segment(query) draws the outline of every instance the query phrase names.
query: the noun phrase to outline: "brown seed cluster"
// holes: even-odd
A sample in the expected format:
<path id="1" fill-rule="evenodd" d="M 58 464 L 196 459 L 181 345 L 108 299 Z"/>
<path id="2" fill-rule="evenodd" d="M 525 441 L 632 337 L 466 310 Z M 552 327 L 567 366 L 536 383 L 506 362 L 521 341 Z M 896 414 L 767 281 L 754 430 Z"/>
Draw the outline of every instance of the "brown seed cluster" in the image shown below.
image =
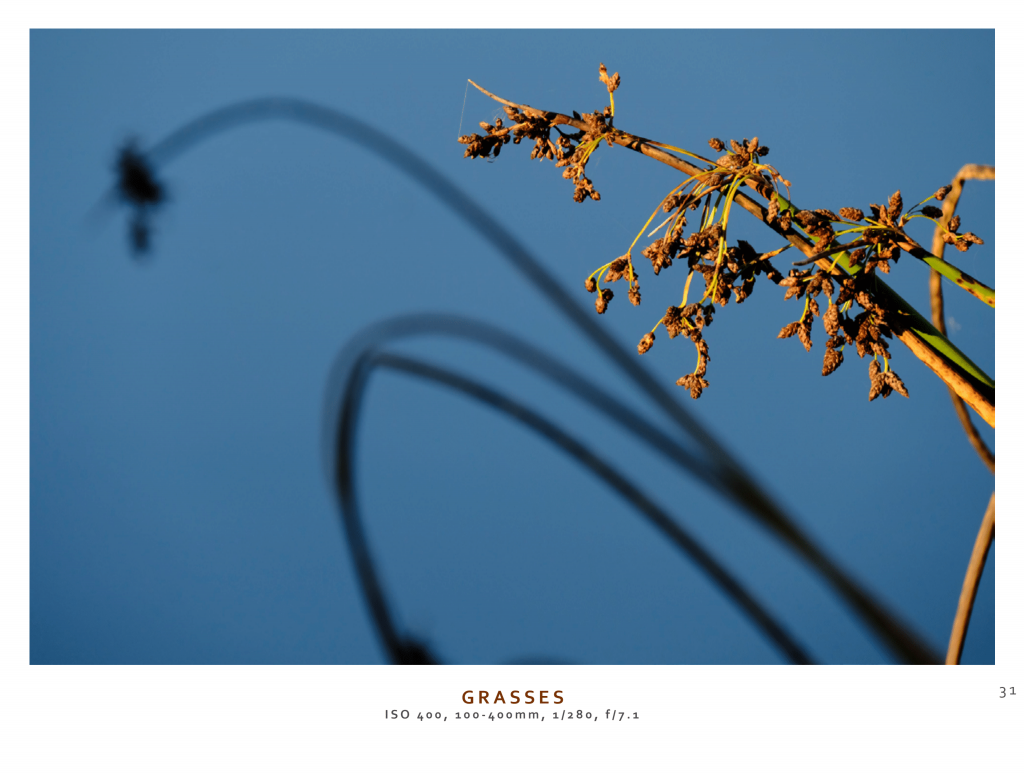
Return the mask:
<path id="1" fill-rule="evenodd" d="M 731 299 L 742 304 L 751 294 L 758 276 L 764 274 L 776 284 L 782 280 L 782 274 L 773 267 L 767 256 L 760 254 L 746 241 L 739 239 L 734 247 L 725 247 L 726 229 L 722 222 L 713 223 L 686 236 L 687 212 L 701 208 L 704 198 L 728 184 L 728 179 L 712 182 L 709 178 L 700 194 L 674 192 L 663 201 L 662 210 L 676 213 L 664 236 L 651 243 L 641 253 L 650 260 L 655 276 L 678 259 L 686 260 L 688 269 L 704 281 L 703 303 L 670 308 L 660 322 L 667 330 L 671 339 L 683 333 L 693 341 L 698 354 L 698 365 L 693 374 L 684 376 L 678 383 L 690 390 L 691 396 L 697 398 L 708 384 L 705 377 L 709 356 L 708 345 L 703 336 L 703 328 L 711 323 L 715 304 L 725 307 Z M 735 150 L 745 151 L 747 162 L 758 147 L 755 140 L 741 144 L 731 141 Z M 638 349 L 645 353 L 654 341 L 645 337 Z M 764 177 L 765 184 L 770 186 L 770 178 Z M 611 269 L 617 269 L 617 263 L 613 262 Z M 738 152 L 732 158 L 742 158 Z"/>
<path id="2" fill-rule="evenodd" d="M 551 120 L 535 110 L 527 113 L 513 106 L 503 106 L 512 125 L 506 127 L 500 118 L 492 125 L 485 122 L 479 123 L 486 135 L 473 134 L 460 137 L 459 142 L 467 146 L 463 158 L 497 158 L 502 146 L 509 143 L 518 144 L 525 138 L 534 140 L 531 159 L 553 160 L 559 168 L 564 167 L 563 177 L 575 182 L 574 201 L 581 202 L 588 198 L 599 202 L 600 195 L 586 175 L 586 164 L 596 144 L 603 138 L 611 145 L 611 113 L 609 108 L 581 116 L 574 112 L 574 117 L 588 125 L 585 131 L 566 133 L 552 124 Z M 618 74 L 608 78 L 606 71 L 602 71 L 610 93 L 614 91 L 620 80 Z M 551 131 L 558 132 L 558 138 L 552 142 Z"/>
<path id="3" fill-rule="evenodd" d="M 503 122 L 499 117 L 493 126 L 485 122 L 480 122 L 480 126 L 487 132 L 486 137 L 478 134 L 464 135 L 459 137 L 458 142 L 467 146 L 464 153 L 464 158 L 477 158 L 498 157 L 502 145 L 506 144 L 512 139 L 509 135 L 509 130 L 503 127 Z"/>
<path id="4" fill-rule="evenodd" d="M 946 226 L 946 230 L 942 233 L 942 239 L 945 244 L 953 245 L 958 250 L 962 252 L 966 252 L 972 244 L 984 244 L 983 240 L 971 232 L 968 232 L 962 235 L 958 233 L 961 224 L 959 215 L 955 215 Z"/>
<path id="5" fill-rule="evenodd" d="M 637 348 L 640 355 L 644 354 L 652 347 L 655 339 L 655 336 L 653 332 L 648 332 L 641 340 Z"/>
<path id="6" fill-rule="evenodd" d="M 804 210 L 796 213 L 793 217 L 799 223 L 806 233 L 816 240 L 815 247 L 818 252 L 824 252 L 835 239 L 835 233 L 830 222 L 840 220 L 835 214 L 827 210 L 808 211 Z"/>
<path id="7" fill-rule="evenodd" d="M 602 139 L 606 140 L 608 145 L 612 145 L 611 113 L 609 107 L 601 111 L 582 115 L 574 112 L 574 117 L 586 124 L 586 129 L 570 134 L 562 134 L 559 141 L 563 153 L 556 162 L 556 167 L 565 167 L 562 177 L 575 183 L 574 201 L 582 202 L 589 198 L 595 201 L 600 201 L 600 195 L 586 176 L 586 165 L 594 151 Z"/>
<path id="8" fill-rule="evenodd" d="M 631 256 L 627 254 L 618 258 L 603 268 L 603 271 L 594 273 L 599 276 L 603 274 L 604 282 L 615 282 L 626 276 L 628 283 L 627 295 L 633 305 L 637 307 L 640 303 L 639 281 L 632 267 Z M 595 303 L 599 314 L 603 314 L 613 295 L 609 289 L 603 289 Z M 585 286 L 587 291 L 593 293 L 598 291 L 598 282 L 593 274 L 586 281 Z"/>
<path id="9" fill-rule="evenodd" d="M 710 383 L 702 377 L 694 373 L 685 375 L 677 380 L 676 384 L 682 387 L 689 389 L 691 398 L 696 399 L 700 398 L 704 388 L 708 387 Z"/>
<path id="10" fill-rule="evenodd" d="M 703 389 L 709 385 L 705 377 L 710 358 L 708 342 L 703 338 L 703 329 L 712 323 L 715 307 L 711 304 L 702 306 L 696 302 L 682 307 L 669 307 L 659 323 L 666 327 L 670 340 L 682 334 L 693 342 L 698 356 L 697 366 L 693 373 L 685 375 L 677 380 L 677 384 L 690 390 L 692 399 L 699 398 Z M 654 333 L 648 333 L 637 347 L 641 354 L 649 350 L 654 340 Z"/>
<path id="11" fill-rule="evenodd" d="M 548 120 L 540 116 L 526 113 L 513 106 L 503 106 L 506 116 L 513 122 L 509 127 L 505 127 L 502 119 L 498 118 L 493 126 L 485 122 L 480 122 L 480 127 L 488 133 L 485 137 L 476 134 L 459 137 L 459 142 L 467 146 L 463 157 L 473 158 L 493 156 L 495 158 L 499 155 L 501 146 L 508 143 L 519 144 L 525 139 L 534 140 L 534 147 L 531 153 L 532 159 L 561 159 L 565 154 L 565 146 L 553 143 L 550 138 L 552 126 Z"/>
<path id="12" fill-rule="evenodd" d="M 620 76 L 618 72 L 614 73 L 614 75 L 609 77 L 605 65 L 601 62 L 599 69 L 599 78 L 606 86 L 609 94 L 613 94 L 619 87 L 621 82 Z"/>
<path id="13" fill-rule="evenodd" d="M 891 370 L 883 371 L 877 361 L 872 361 L 869 367 L 869 375 L 871 382 L 871 387 L 869 393 L 869 402 L 880 396 L 885 399 L 894 391 L 905 397 L 909 398 L 909 393 L 900 378 Z"/>
<path id="14" fill-rule="evenodd" d="M 870 291 L 871 279 L 866 273 L 834 277 L 819 268 L 813 275 L 810 270 L 791 270 L 790 276 L 779 284 L 787 287 L 787 298 L 806 296 L 804 312 L 800 319 L 783 327 L 777 338 L 787 338 L 797 334 L 807 351 L 811 348 L 811 331 L 813 318 L 819 315 L 820 308 L 816 296 L 824 292 L 829 307 L 821 317 L 828 338 L 822 368 L 823 377 L 832 373 L 844 362 L 843 351 L 846 345 L 855 346 L 859 357 L 873 356 L 869 369 L 872 384 L 869 401 L 881 394 L 885 398 L 894 391 L 907 396 L 907 391 L 901 380 L 889 367 L 891 356 L 887 345 L 893 334 L 886 320 L 886 310 L 876 303 Z M 853 318 L 842 310 L 855 300 L 864 310 Z M 838 282 L 839 288 L 835 301 L 831 298 Z M 887 365 L 884 372 L 878 364 L 879 358 Z"/>

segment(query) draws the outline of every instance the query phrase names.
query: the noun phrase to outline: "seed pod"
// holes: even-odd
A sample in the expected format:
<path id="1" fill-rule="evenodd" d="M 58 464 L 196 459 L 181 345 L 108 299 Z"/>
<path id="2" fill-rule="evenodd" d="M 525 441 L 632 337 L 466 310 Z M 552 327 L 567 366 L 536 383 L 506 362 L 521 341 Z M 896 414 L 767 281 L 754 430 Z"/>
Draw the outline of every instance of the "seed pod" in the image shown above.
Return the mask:
<path id="1" fill-rule="evenodd" d="M 620 279 L 628 266 L 629 260 L 628 256 L 622 256 L 611 263 L 604 278 L 606 282 L 614 282 Z"/>
<path id="2" fill-rule="evenodd" d="M 788 338 L 793 336 L 797 331 L 800 325 L 799 321 L 795 321 L 783 327 L 776 338 Z"/>
<path id="3" fill-rule="evenodd" d="M 811 349 L 812 345 L 810 334 L 810 323 L 802 324 L 798 327 L 797 334 L 799 339 L 808 353 Z"/>
<path id="4" fill-rule="evenodd" d="M 839 307 L 835 304 L 831 304 L 823 317 L 823 324 L 827 333 L 833 337 L 839 330 Z"/>
<path id="5" fill-rule="evenodd" d="M 822 376 L 827 376 L 836 370 L 843 363 L 843 356 L 842 352 L 832 349 L 827 349 L 823 361 Z"/>
<path id="6" fill-rule="evenodd" d="M 903 203 L 900 191 L 898 190 L 890 197 L 889 201 L 888 214 L 891 221 L 895 222 L 899 217 L 902 212 Z"/>
<path id="7" fill-rule="evenodd" d="M 609 93 L 614 92 L 619 87 L 621 79 L 617 71 L 613 76 L 609 77 L 605 66 L 602 62 L 599 69 L 599 78 L 606 86 Z"/>
<path id="8" fill-rule="evenodd" d="M 871 377 L 871 383 L 868 398 L 869 402 L 875 400 L 878 396 L 883 394 L 883 389 L 887 386 L 884 379 L 881 375 L 876 375 Z"/>
<path id="9" fill-rule="evenodd" d="M 909 394 L 904 384 L 895 372 L 890 371 L 883 374 L 887 385 L 905 398 L 909 398 Z"/>
<path id="10" fill-rule="evenodd" d="M 649 351 L 653 344 L 655 339 L 654 333 L 650 332 L 644 336 L 638 345 L 638 353 L 642 355 Z"/>

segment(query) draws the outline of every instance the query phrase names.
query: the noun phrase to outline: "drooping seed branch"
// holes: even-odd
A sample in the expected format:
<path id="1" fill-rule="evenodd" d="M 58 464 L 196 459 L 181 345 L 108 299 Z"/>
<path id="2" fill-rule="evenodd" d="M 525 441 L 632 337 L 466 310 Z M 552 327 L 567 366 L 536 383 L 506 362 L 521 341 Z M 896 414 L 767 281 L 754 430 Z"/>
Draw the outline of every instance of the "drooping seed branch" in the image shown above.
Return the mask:
<path id="1" fill-rule="evenodd" d="M 924 363 L 987 422 L 994 427 L 995 383 L 938 330 L 879 278 L 875 277 L 873 291 L 876 302 L 888 312 L 887 320 L 893 333 Z M 790 221 L 784 227 L 777 218 L 770 218 L 768 209 L 746 193 L 737 190 L 732 200 L 809 257 L 813 257 L 820 268 L 839 276 L 845 272 L 856 273 L 858 269 L 846 252 L 834 256 L 818 256 L 820 250 Z M 709 171 L 665 150 L 663 144 L 614 128 L 607 111 L 599 140 L 627 148 L 691 176 L 708 176 Z M 540 122 L 549 127 L 568 126 L 583 134 L 595 132 L 595 119 L 542 110 L 504 99 L 470 81 L 482 93 L 518 112 L 524 121 L 501 130 L 502 136 L 528 127 L 528 137 L 538 134 L 532 122 Z M 947 274 L 957 272 L 963 286 L 980 298 L 994 304 L 994 292 L 955 269 L 904 236 L 895 242 L 900 248 L 940 269 L 948 267 Z M 744 180 L 743 185 L 756 190 L 762 178 Z M 792 204 L 778 197 L 793 212 L 799 211 Z M 708 161 L 694 154 L 688 154 L 702 161 Z"/>

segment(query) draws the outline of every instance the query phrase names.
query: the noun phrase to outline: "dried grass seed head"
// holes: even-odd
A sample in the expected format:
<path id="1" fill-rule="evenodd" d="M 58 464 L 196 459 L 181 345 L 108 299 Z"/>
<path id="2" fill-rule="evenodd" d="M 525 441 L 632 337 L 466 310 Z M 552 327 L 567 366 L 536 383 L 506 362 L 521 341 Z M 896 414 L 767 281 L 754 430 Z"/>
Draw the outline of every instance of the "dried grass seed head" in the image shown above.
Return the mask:
<path id="1" fill-rule="evenodd" d="M 648 332 L 641 340 L 638 345 L 638 353 L 642 355 L 649 351 L 655 340 L 655 336 L 653 332 Z"/>
<path id="2" fill-rule="evenodd" d="M 612 76 L 608 76 L 606 66 L 601 62 L 599 69 L 599 78 L 606 86 L 609 94 L 611 94 L 618 89 L 621 83 L 621 79 L 619 73 L 615 72 Z"/>

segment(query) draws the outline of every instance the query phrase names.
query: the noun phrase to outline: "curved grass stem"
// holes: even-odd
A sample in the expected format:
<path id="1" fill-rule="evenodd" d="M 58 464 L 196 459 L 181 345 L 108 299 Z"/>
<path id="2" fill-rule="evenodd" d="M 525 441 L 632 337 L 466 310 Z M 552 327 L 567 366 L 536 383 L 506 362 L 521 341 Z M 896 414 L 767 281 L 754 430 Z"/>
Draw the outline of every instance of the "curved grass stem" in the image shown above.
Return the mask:
<path id="1" fill-rule="evenodd" d="M 945 244 L 942 238 L 945 226 L 954 214 L 966 180 L 995 180 L 995 166 L 979 165 L 965 165 L 954 178 L 949 192 L 943 200 L 943 212 L 941 220 L 937 223 L 932 245 L 932 251 L 939 259 L 943 256 Z M 950 389 L 950 396 L 956 413 L 972 446 L 991 473 L 995 474 L 995 462 L 994 453 L 990 450 L 972 422 L 964 402 L 956 392 Z M 929 279 L 932 321 L 935 328 L 944 335 L 946 334 L 942 277 L 937 271 L 932 270 Z"/>
<path id="2" fill-rule="evenodd" d="M 993 492 L 983 518 L 969 562 L 962 589 L 947 652 L 946 665 L 959 664 L 974 603 L 989 550 L 994 540 L 995 524 L 995 493 Z"/>

